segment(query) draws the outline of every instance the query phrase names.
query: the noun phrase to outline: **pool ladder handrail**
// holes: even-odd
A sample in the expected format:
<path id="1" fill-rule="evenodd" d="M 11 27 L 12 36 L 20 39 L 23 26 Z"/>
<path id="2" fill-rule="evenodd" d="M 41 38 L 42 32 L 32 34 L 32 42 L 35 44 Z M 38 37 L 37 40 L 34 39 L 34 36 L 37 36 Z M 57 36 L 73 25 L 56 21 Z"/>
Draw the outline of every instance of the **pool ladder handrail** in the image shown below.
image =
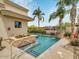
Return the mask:
<path id="1" fill-rule="evenodd" d="M 18 54 L 17 54 L 11 59 L 15 59 L 17 57 L 19 59 L 19 57 L 23 55 L 27 49 L 28 49 L 37 44 L 39 43 L 37 42 L 33 44 L 32 44 L 28 47 L 26 47 L 28 48 Z"/>

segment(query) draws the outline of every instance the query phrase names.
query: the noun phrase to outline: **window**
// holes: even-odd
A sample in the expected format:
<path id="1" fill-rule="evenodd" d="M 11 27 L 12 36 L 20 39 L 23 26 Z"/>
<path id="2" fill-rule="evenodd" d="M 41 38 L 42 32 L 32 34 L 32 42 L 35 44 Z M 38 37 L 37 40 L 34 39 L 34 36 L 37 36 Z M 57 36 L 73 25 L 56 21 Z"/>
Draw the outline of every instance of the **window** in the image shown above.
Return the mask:
<path id="1" fill-rule="evenodd" d="M 22 27 L 22 23 L 18 21 L 15 21 L 15 28 L 21 28 Z"/>

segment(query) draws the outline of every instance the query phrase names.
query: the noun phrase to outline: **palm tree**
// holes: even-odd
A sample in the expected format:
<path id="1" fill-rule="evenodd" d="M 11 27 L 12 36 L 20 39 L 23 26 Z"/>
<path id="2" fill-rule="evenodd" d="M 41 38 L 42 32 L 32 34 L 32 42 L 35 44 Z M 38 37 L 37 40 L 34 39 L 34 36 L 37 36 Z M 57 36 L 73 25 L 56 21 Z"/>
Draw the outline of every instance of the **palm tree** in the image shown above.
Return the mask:
<path id="1" fill-rule="evenodd" d="M 76 15 L 76 11 L 77 7 L 76 4 L 77 4 L 79 0 L 61 0 L 63 1 L 65 6 L 71 6 L 70 13 L 71 26 L 71 28 L 72 34 L 74 31 L 75 21 Z"/>
<path id="2" fill-rule="evenodd" d="M 78 16 L 78 20 L 77 18 L 78 24 L 77 22 L 78 26 L 77 28 L 78 36 L 78 40 L 79 38 L 79 14 Z"/>
<path id="3" fill-rule="evenodd" d="M 44 21 L 44 16 L 43 18 L 44 12 L 43 14 L 39 7 L 38 8 L 34 10 L 33 15 L 34 15 L 33 20 L 35 20 L 35 18 L 38 18 L 38 27 L 40 27 L 40 22 L 41 20 Z"/>
<path id="4" fill-rule="evenodd" d="M 61 5 L 62 6 L 58 6 L 57 10 L 51 14 L 49 18 L 49 22 L 53 19 L 60 17 L 59 18 L 59 23 L 60 29 L 61 31 L 61 27 L 62 21 L 65 15 L 65 10 L 63 6 Z"/>

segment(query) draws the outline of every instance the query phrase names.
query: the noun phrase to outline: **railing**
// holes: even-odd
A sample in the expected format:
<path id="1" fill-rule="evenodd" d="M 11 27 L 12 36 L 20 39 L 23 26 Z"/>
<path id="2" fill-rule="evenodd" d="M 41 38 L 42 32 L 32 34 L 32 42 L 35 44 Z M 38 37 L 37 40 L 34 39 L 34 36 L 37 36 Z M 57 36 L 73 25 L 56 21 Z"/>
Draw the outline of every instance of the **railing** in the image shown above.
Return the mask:
<path id="1" fill-rule="evenodd" d="M 4 40 L 6 42 L 10 45 L 10 59 L 19 59 L 25 52 L 25 51 L 34 45 L 38 43 L 37 42 L 35 43 L 30 44 L 30 46 L 29 46 L 24 50 L 23 51 L 13 46 L 13 43 L 14 45 L 15 41 L 10 41 L 12 42 L 7 41 L 10 39 Z M 15 51 L 19 52 L 16 54 L 13 54 L 13 49 L 17 49 Z M 31 37 L 31 36 L 30 35 L 30 37 Z M 19 51 L 19 50 L 20 50 L 21 51 Z"/>
<path id="2" fill-rule="evenodd" d="M 12 57 L 12 59 L 18 59 L 24 54 L 26 50 L 33 46 L 37 44 L 37 42 L 33 44 L 29 44 L 31 45 L 25 49 L 21 52 Z"/>

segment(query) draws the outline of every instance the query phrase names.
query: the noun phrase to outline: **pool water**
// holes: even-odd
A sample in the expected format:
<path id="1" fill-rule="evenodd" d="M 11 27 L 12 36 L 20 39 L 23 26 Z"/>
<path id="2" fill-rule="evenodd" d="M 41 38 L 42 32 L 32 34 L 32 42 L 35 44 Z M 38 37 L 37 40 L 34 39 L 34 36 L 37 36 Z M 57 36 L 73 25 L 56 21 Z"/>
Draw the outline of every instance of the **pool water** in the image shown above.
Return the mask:
<path id="1" fill-rule="evenodd" d="M 25 49 L 27 50 L 25 50 L 25 51 L 35 57 L 38 57 L 40 55 L 50 47 L 58 41 L 60 39 L 58 39 L 54 37 L 49 36 L 39 35 L 36 40 L 37 44 L 34 45 L 28 49 L 26 49 L 26 45 L 24 48 Z"/>

